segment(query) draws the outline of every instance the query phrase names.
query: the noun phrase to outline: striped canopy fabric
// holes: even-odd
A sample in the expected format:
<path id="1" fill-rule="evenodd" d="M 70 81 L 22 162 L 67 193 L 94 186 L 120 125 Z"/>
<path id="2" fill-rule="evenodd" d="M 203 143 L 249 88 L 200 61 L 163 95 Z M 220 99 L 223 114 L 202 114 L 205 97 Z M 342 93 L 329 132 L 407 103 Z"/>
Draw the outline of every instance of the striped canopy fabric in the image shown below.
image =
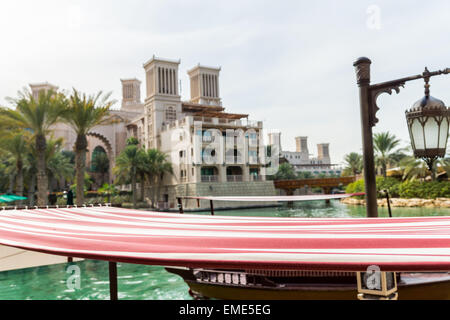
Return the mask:
<path id="1" fill-rule="evenodd" d="M 107 207 L 90 207 L 86 208 L 71 208 L 0 211 L 0 244 L 58 255 L 151 265 L 182 266 L 196 268 L 281 270 L 323 270 L 362 271 L 371 265 L 378 265 L 382 271 L 450 271 L 450 216 L 395 218 L 299 218 L 207 216 L 203 215 L 164 213 Z"/>

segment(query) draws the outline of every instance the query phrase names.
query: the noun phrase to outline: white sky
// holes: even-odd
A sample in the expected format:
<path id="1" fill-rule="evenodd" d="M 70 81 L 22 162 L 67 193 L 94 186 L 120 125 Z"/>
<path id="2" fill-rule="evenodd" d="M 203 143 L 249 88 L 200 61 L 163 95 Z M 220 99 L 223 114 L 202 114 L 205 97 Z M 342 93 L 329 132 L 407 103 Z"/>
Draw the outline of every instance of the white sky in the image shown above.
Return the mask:
<path id="1" fill-rule="evenodd" d="M 87 1 L 1 0 L 0 5 L 0 104 L 7 105 L 5 97 L 14 97 L 17 91 L 30 83 L 47 81 L 65 89 L 75 88 L 91 94 L 100 90 L 113 92 L 113 97 L 120 101 L 120 78 L 136 77 L 144 81 L 143 63 L 154 55 L 172 59 L 181 59 L 179 74 L 182 82 L 182 99 L 189 100 L 189 84 L 186 71 L 198 63 L 222 67 L 220 82 L 221 97 L 227 112 L 250 113 L 250 119 L 264 121 L 265 128 L 282 130 L 282 149 L 295 150 L 294 136 L 309 136 L 309 150 L 316 155 L 316 143 L 329 142 L 332 161 L 339 164 L 346 153 L 361 150 L 358 92 L 352 63 L 358 56 L 368 56 L 372 61 L 372 82 L 379 82 L 421 73 L 426 65 L 431 70 L 450 67 L 450 1 L 244 1 L 175 1 L 103 0 Z M 415 81 L 406 85 L 399 95 L 383 95 L 378 99 L 381 109 L 378 114 L 380 122 L 373 130 L 377 132 L 389 130 L 403 140 L 406 146 L 409 142 L 404 111 L 423 95 L 423 82 Z M 450 99 L 450 76 L 439 76 L 431 79 L 431 94 L 447 103 Z M 145 94 L 144 84 L 141 88 L 143 98 Z"/>

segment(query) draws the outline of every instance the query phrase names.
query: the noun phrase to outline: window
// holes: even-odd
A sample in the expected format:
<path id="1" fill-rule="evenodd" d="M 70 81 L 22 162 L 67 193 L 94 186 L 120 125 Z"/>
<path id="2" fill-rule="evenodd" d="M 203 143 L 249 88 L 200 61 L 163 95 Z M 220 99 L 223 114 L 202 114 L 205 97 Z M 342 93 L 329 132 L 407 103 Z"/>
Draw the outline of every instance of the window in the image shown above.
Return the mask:
<path id="1" fill-rule="evenodd" d="M 166 109 L 165 113 L 165 117 L 167 122 L 171 122 L 176 120 L 176 111 L 174 107 L 170 106 Z"/>
<path id="2" fill-rule="evenodd" d="M 257 151 L 253 150 L 249 150 L 249 156 L 252 157 L 257 157 Z"/>

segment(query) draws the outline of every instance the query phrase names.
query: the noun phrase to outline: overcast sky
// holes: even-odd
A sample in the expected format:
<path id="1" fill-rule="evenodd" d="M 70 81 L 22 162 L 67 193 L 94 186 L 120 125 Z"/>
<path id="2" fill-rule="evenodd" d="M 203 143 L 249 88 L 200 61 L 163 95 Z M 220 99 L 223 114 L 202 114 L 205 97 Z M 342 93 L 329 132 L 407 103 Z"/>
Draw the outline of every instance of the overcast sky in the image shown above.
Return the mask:
<path id="1" fill-rule="evenodd" d="M 136 77 L 144 81 L 143 63 L 154 55 L 172 59 L 181 59 L 179 72 L 182 83 L 182 99 L 189 100 L 189 84 L 186 71 L 198 63 L 222 67 L 220 78 L 221 97 L 227 112 L 250 113 L 250 119 L 264 121 L 265 128 L 281 130 L 283 150 L 295 150 L 294 136 L 308 136 L 310 152 L 317 154 L 316 143 L 329 142 L 332 161 L 340 164 L 344 155 L 352 151 L 361 152 L 360 123 L 358 93 L 352 64 L 358 56 L 368 56 L 372 61 L 372 82 L 378 82 L 421 73 L 426 65 L 431 70 L 450 67 L 450 1 L 244 1 L 172 1 L 168 0 L 152 1 L 137 0 L 117 1 L 69 1 L 1 0 L 0 5 L 0 104 L 7 105 L 5 97 L 16 96 L 17 91 L 30 83 L 47 81 L 65 89 L 76 88 L 91 94 L 100 90 L 113 92 L 113 97 L 119 100 L 121 95 L 120 78 Z M 381 122 L 374 128 L 375 132 L 390 131 L 402 139 L 404 146 L 409 143 L 404 111 L 423 95 L 423 82 L 417 81 L 407 84 L 399 95 L 383 95 L 378 99 L 381 109 L 378 115 Z M 450 75 L 431 78 L 431 94 L 449 104 L 450 99 Z M 142 97 L 146 93 L 142 85 Z"/>

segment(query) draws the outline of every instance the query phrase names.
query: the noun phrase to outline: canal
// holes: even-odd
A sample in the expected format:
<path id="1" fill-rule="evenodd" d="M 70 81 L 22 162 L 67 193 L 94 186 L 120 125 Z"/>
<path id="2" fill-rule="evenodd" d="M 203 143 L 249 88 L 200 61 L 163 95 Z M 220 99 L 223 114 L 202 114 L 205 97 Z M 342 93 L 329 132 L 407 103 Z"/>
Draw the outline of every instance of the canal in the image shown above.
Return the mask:
<path id="1" fill-rule="evenodd" d="M 108 263 L 103 261 L 87 260 L 76 263 L 56 265 L 0 272 L 0 300 L 10 300 L 39 299 L 46 300 L 75 299 L 104 300 L 109 298 Z M 118 279 L 119 299 L 145 300 L 170 299 L 191 299 L 188 293 L 188 287 L 181 278 L 165 271 L 163 267 L 138 265 L 118 263 Z M 322 201 L 297 203 L 292 210 L 286 207 L 220 211 L 215 211 L 216 215 L 274 216 L 283 217 L 365 217 L 365 210 L 364 206 L 348 206 L 336 201 L 326 204 Z M 450 209 L 444 208 L 392 208 L 393 216 L 417 216 L 450 215 Z M 74 267 L 79 273 L 79 285 L 71 278 L 74 274 Z M 379 215 L 388 217 L 387 208 L 379 208 Z M 208 212 L 199 214 L 210 214 Z M 72 265 L 76 266 L 68 268 Z"/>

